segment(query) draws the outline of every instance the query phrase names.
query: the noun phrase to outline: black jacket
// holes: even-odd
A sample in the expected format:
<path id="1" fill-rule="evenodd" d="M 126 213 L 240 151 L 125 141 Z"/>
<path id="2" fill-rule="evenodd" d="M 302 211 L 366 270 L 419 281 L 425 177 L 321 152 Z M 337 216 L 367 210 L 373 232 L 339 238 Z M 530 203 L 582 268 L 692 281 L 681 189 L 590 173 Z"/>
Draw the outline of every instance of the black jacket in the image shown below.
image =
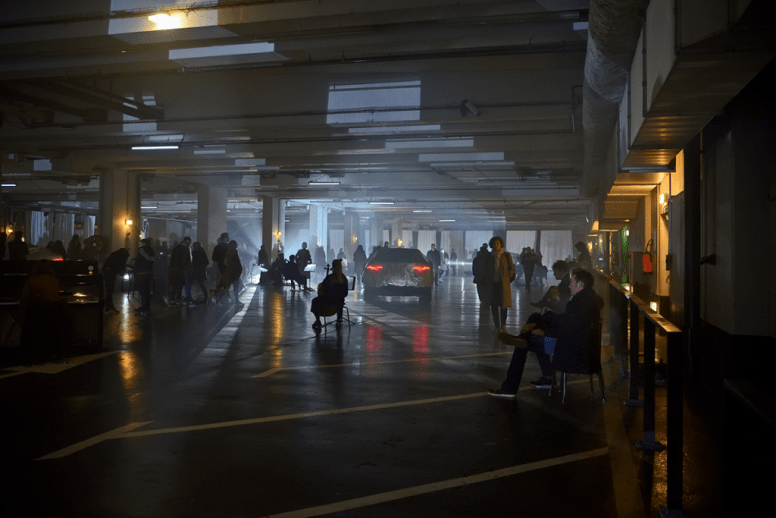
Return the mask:
<path id="1" fill-rule="evenodd" d="M 571 365 L 577 365 L 583 357 L 583 350 L 587 346 L 593 327 L 600 319 L 600 311 L 603 306 L 603 300 L 590 288 L 585 288 L 572 297 L 567 304 L 564 312 L 559 314 L 547 313 L 542 316 L 543 323 L 539 326 L 545 329 L 545 336 L 557 338 L 553 362 L 553 369 L 562 370 Z"/>

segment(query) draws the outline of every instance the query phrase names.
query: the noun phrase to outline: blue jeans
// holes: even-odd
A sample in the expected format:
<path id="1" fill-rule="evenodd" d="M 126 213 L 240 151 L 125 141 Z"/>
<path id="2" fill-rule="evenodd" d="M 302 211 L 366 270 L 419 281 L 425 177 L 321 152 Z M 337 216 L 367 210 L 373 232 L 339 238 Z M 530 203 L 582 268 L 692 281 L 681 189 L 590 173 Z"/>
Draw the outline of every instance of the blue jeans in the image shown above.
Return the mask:
<path id="1" fill-rule="evenodd" d="M 540 335 L 531 335 L 528 340 L 528 344 L 526 348 L 515 347 L 515 349 L 508 370 L 506 379 L 501 386 L 501 390 L 508 393 L 514 393 L 518 390 L 521 380 L 528 352 L 530 351 L 535 353 L 539 362 L 542 373 L 542 375 L 548 378 L 552 378 L 552 369 L 550 359 L 544 350 L 544 337 Z"/>

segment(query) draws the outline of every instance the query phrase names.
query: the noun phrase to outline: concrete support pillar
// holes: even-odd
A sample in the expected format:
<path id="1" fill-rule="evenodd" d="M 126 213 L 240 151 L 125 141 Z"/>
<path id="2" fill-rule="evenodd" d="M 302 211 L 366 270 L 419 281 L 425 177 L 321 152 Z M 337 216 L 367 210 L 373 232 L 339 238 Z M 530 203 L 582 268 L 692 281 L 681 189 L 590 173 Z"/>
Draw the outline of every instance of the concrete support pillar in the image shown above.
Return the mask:
<path id="1" fill-rule="evenodd" d="M 211 253 L 216 244 L 217 240 L 223 232 L 227 232 L 227 189 L 208 186 L 200 186 L 198 192 L 197 229 L 197 233 L 196 240 L 200 242 L 206 250 Z"/>
<path id="2" fill-rule="evenodd" d="M 397 245 L 398 239 L 400 239 L 402 235 L 402 224 L 403 222 L 401 218 L 396 218 L 391 224 L 390 247 L 396 247 Z"/>
<path id="3" fill-rule="evenodd" d="M 314 253 L 315 248 L 322 245 L 327 251 L 328 241 L 328 213 L 326 209 L 318 205 L 310 205 L 309 214 L 309 228 L 310 236 L 308 244 L 308 248 Z"/>
<path id="4" fill-rule="evenodd" d="M 383 242 L 383 222 L 381 218 L 375 217 L 370 218 L 371 228 L 370 234 L 371 236 L 371 243 L 369 243 L 369 249 L 365 250 L 368 255 L 371 253 L 371 249 L 376 246 L 381 246 Z"/>
<path id="5" fill-rule="evenodd" d="M 358 245 L 359 217 L 357 213 L 351 212 L 346 212 L 344 215 L 344 230 L 343 234 L 344 248 L 345 254 L 351 266 L 353 255 Z"/>
<path id="6" fill-rule="evenodd" d="M 262 243 L 269 254 L 272 261 L 276 259 L 279 252 L 285 253 L 283 249 L 283 242 L 285 238 L 285 204 L 284 200 L 266 196 L 262 196 Z"/>
<path id="7" fill-rule="evenodd" d="M 141 220 L 140 213 L 141 192 L 140 187 L 140 174 L 135 172 L 123 170 L 110 170 L 102 173 L 100 177 L 100 203 L 96 233 L 108 239 L 109 252 L 125 247 L 133 258 L 138 247 Z"/>

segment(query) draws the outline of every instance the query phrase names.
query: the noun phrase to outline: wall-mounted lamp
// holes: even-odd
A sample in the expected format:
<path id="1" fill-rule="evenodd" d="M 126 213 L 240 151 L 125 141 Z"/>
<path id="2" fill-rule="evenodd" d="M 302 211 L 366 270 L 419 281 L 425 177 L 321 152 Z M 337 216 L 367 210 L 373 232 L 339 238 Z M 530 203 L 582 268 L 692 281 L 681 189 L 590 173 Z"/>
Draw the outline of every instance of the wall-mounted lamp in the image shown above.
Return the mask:
<path id="1" fill-rule="evenodd" d="M 659 203 L 662 205 L 665 201 L 666 199 L 665 194 L 660 194 L 658 198 Z"/>
<path id="2" fill-rule="evenodd" d="M 133 220 L 129 219 L 126 219 L 125 221 L 125 225 L 128 226 L 134 225 L 133 224 Z"/>
<path id="3" fill-rule="evenodd" d="M 625 235 L 628 236 L 629 236 L 629 229 L 626 229 L 625 231 Z"/>

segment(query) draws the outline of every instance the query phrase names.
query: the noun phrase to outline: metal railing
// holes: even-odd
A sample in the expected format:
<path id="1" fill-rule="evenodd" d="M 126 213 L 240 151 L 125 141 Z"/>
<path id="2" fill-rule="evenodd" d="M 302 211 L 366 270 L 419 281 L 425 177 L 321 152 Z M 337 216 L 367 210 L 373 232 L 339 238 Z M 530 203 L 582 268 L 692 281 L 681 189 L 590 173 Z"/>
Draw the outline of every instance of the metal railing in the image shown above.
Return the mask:
<path id="1" fill-rule="evenodd" d="M 608 309 L 606 320 L 610 341 L 621 360 L 620 375 L 629 378 L 629 397 L 625 405 L 643 407 L 643 438 L 634 445 L 637 449 L 649 451 L 662 451 L 667 448 L 667 507 L 661 509 L 661 515 L 681 515 L 683 493 L 683 372 L 684 358 L 682 342 L 682 330 L 655 311 L 646 303 L 628 291 L 610 277 L 598 272 L 598 293 L 607 301 Z M 667 392 L 666 425 L 667 447 L 655 440 L 655 346 L 657 333 L 665 335 L 667 343 L 667 362 L 666 385 Z M 643 400 L 639 400 L 639 353 L 643 339 Z M 643 320 L 643 334 L 640 327 Z"/>

